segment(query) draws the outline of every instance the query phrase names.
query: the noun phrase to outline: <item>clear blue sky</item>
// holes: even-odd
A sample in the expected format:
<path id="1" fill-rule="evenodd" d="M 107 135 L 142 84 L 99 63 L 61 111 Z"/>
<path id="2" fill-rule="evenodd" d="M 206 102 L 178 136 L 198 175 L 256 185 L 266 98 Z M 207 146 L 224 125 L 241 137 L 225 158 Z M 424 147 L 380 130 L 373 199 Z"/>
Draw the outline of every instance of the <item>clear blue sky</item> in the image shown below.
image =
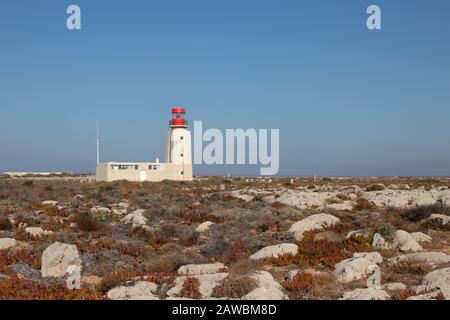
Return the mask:
<path id="1" fill-rule="evenodd" d="M 280 128 L 280 175 L 450 175 L 450 0 L 345 1 L 255 0 L 192 1 L 46 0 L 38 1 L 2 0 L 0 5 L 0 171 L 94 171 L 96 119 L 101 121 L 102 160 L 145 161 L 164 156 L 164 147 L 171 105 L 181 105 L 187 107 L 189 121 L 202 120 L 205 127 L 228 128 Z M 382 31 L 369 31 L 366 27 L 366 9 L 369 4 L 379 4 L 382 10 Z M 66 6 L 78 4 L 82 11 L 82 31 L 66 30 Z M 195 167 L 196 173 L 258 173 L 257 167 L 235 167 Z"/>

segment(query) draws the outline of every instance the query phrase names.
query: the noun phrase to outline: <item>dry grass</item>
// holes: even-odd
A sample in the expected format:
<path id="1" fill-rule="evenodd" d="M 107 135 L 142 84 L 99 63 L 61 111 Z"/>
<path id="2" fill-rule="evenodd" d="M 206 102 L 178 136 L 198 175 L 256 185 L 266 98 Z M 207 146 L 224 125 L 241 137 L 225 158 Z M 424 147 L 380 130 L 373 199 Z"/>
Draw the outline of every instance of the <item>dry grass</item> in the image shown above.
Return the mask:
<path id="1" fill-rule="evenodd" d="M 220 284 L 214 288 L 212 295 L 214 297 L 221 297 L 240 298 L 253 290 L 258 286 L 256 280 L 246 275 L 233 274 L 229 274 L 226 278 L 222 280 Z"/>

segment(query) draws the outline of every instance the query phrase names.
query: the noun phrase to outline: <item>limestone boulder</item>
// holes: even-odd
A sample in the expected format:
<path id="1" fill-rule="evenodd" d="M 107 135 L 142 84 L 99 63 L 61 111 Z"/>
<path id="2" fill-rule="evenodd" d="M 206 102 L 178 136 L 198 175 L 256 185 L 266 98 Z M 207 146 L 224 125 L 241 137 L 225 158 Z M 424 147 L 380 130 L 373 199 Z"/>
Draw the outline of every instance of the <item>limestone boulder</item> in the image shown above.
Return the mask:
<path id="1" fill-rule="evenodd" d="M 335 265 L 334 273 L 337 278 L 338 282 L 350 282 L 354 280 L 362 279 L 367 276 L 370 272 L 369 267 L 375 264 L 381 263 L 383 260 L 382 256 L 376 252 L 370 253 L 355 253 L 352 258 L 346 259 L 342 261 Z"/>
<path id="2" fill-rule="evenodd" d="M 193 276 L 198 279 L 200 283 L 199 291 L 204 299 L 210 297 L 214 289 L 229 273 L 215 273 L 213 274 L 205 274 Z M 173 287 L 167 291 L 167 296 L 172 297 L 178 297 L 180 294 L 183 287 L 184 281 L 190 276 L 180 276 L 175 279 Z"/>
<path id="3" fill-rule="evenodd" d="M 334 216 L 329 214 L 325 214 L 321 213 L 322 214 L 318 214 L 312 215 L 306 218 L 295 223 L 290 227 L 289 232 L 293 233 L 294 237 L 299 241 L 303 239 L 303 234 L 307 231 L 318 230 L 322 230 L 325 228 L 333 226 L 339 223 L 340 219 Z"/>
<path id="4" fill-rule="evenodd" d="M 125 285 L 113 288 L 107 292 L 107 297 L 112 300 L 159 300 L 158 293 L 158 286 L 154 283 L 146 281 L 139 281 L 131 285 L 127 286 Z"/>
<path id="5" fill-rule="evenodd" d="M 58 242 L 53 243 L 53 244 L 46 248 L 42 255 L 41 273 L 42 277 L 61 277 L 65 276 L 68 272 L 69 266 L 77 266 L 81 267 L 81 260 L 79 256 L 78 251 L 76 246 Z"/>
<path id="6" fill-rule="evenodd" d="M 433 239 L 429 236 L 421 232 L 415 232 L 410 234 L 412 238 L 418 242 L 418 243 L 423 242 L 431 242 L 432 240 Z"/>
<path id="7" fill-rule="evenodd" d="M 361 288 L 348 292 L 344 293 L 343 297 L 339 300 L 386 300 L 390 299 L 390 295 L 385 291 L 380 289 L 370 288 Z"/>
<path id="8" fill-rule="evenodd" d="M 448 268 L 440 269 L 433 271 L 429 273 L 423 278 L 422 285 L 428 288 L 433 289 L 439 289 L 447 300 L 450 300 L 450 267 Z"/>
<path id="9" fill-rule="evenodd" d="M 249 276 L 257 282 L 257 288 L 256 288 L 241 298 L 244 300 L 284 300 L 288 299 L 287 295 L 282 291 L 282 286 L 278 282 L 274 280 L 273 276 L 267 271 L 257 271 Z"/>
<path id="10" fill-rule="evenodd" d="M 17 246 L 19 243 L 18 241 L 12 238 L 0 238 L 0 250 L 6 250 Z"/>
<path id="11" fill-rule="evenodd" d="M 407 232 L 403 230 L 397 230 L 395 233 L 392 245 L 392 247 L 397 249 L 403 252 L 411 251 L 414 252 L 421 251 L 423 250 L 420 244 Z"/>
<path id="12" fill-rule="evenodd" d="M 405 254 L 391 258 L 387 262 L 395 264 L 405 262 L 419 263 L 423 263 L 429 265 L 434 266 L 447 263 L 450 263 L 450 256 L 444 253 L 440 252 L 421 252 L 417 253 L 411 253 Z"/>
<path id="13" fill-rule="evenodd" d="M 295 244 L 286 243 L 282 244 L 264 247 L 249 257 L 252 260 L 257 260 L 269 258 L 273 257 L 277 257 L 284 254 L 293 254 L 293 255 L 297 254 L 298 250 L 298 246 Z"/>
<path id="14" fill-rule="evenodd" d="M 205 221 L 207 222 L 204 222 L 198 225 L 196 229 L 197 232 L 202 233 L 208 231 L 213 224 L 214 226 L 214 223 L 210 221 Z"/>
<path id="15" fill-rule="evenodd" d="M 25 232 L 30 235 L 34 237 L 46 236 L 47 235 L 53 234 L 53 231 L 51 231 L 45 230 L 40 227 L 27 227 L 26 229 L 25 227 Z"/>
<path id="16" fill-rule="evenodd" d="M 223 263 L 212 263 L 210 264 L 192 264 L 181 266 L 178 270 L 178 274 L 180 275 L 189 276 L 193 276 L 207 274 L 212 274 L 222 272 L 225 267 Z"/>

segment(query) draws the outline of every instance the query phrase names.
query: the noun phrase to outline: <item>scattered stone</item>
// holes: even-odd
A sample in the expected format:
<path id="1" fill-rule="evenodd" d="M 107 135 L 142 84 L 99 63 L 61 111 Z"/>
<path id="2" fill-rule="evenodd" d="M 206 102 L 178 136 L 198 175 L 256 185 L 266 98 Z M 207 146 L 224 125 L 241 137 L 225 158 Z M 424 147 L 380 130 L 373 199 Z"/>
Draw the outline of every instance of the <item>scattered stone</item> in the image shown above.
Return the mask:
<path id="1" fill-rule="evenodd" d="M 431 214 L 431 215 L 428 219 L 429 222 L 433 224 L 442 226 L 447 225 L 450 221 L 450 216 L 445 215 L 441 214 Z"/>
<path id="2" fill-rule="evenodd" d="M 202 223 L 197 226 L 196 231 L 200 233 L 205 232 L 210 229 L 211 226 L 215 224 L 214 223 L 209 221 L 207 221 Z"/>
<path id="3" fill-rule="evenodd" d="M 388 262 L 393 264 L 404 262 L 409 262 L 424 263 L 429 265 L 434 266 L 441 264 L 450 263 L 450 256 L 444 253 L 438 252 L 422 252 L 418 253 L 411 253 L 398 256 L 389 259 Z"/>
<path id="4" fill-rule="evenodd" d="M 56 242 L 46 248 L 42 255 L 42 260 L 41 273 L 42 277 L 64 277 L 67 273 L 68 267 L 73 265 L 77 266 L 81 266 L 81 260 L 79 256 L 78 251 L 76 246 L 58 242 Z"/>
<path id="5" fill-rule="evenodd" d="M 374 248 L 385 249 L 388 247 L 388 246 L 385 240 L 379 233 L 375 233 L 373 237 L 372 245 Z"/>
<path id="6" fill-rule="evenodd" d="M 287 273 L 286 280 L 288 281 L 292 281 L 294 278 L 299 272 L 303 274 L 309 274 L 315 277 L 323 277 L 328 276 L 328 273 L 323 271 L 320 271 L 312 268 L 308 268 L 299 270 L 301 269 L 292 270 Z"/>
<path id="7" fill-rule="evenodd" d="M 107 297 L 112 300 L 159 300 L 158 293 L 158 286 L 154 283 L 146 281 L 139 281 L 129 286 L 120 286 L 112 289 L 107 292 Z"/>
<path id="8" fill-rule="evenodd" d="M 329 214 L 316 214 L 308 217 L 295 223 L 290 227 L 289 232 L 293 233 L 296 240 L 301 241 L 303 238 L 303 233 L 307 231 L 316 230 L 322 230 L 325 228 L 330 227 L 339 223 L 340 222 L 339 218 Z"/>
<path id="9" fill-rule="evenodd" d="M 46 200 L 42 202 L 42 205 L 49 206 L 57 206 L 58 204 L 58 202 L 56 201 L 50 200 Z"/>
<path id="10" fill-rule="evenodd" d="M 421 232 L 415 232 L 410 234 L 413 239 L 420 243 L 421 242 L 431 242 L 432 240 L 433 239 L 429 236 Z"/>
<path id="11" fill-rule="evenodd" d="M 349 292 L 344 293 L 343 298 L 339 299 L 342 300 L 385 300 L 390 299 L 390 295 L 385 291 L 380 289 L 370 288 L 360 288 Z"/>
<path id="12" fill-rule="evenodd" d="M 190 276 L 208 274 L 212 274 L 222 272 L 225 267 L 223 263 L 212 263 L 210 264 L 191 264 L 183 266 L 182 266 L 178 269 L 178 273 L 179 275 Z"/>
<path id="13" fill-rule="evenodd" d="M 87 198 L 87 195 L 84 195 L 81 194 L 77 195 L 73 198 L 76 200 L 83 200 Z"/>
<path id="14" fill-rule="evenodd" d="M 129 224 L 134 228 L 141 228 L 148 231 L 150 228 L 147 224 L 147 218 L 142 214 L 146 211 L 145 210 L 139 209 L 125 216 L 121 221 L 125 223 L 125 224 Z"/>
<path id="15" fill-rule="evenodd" d="M 390 283 L 382 285 L 382 289 L 384 290 L 393 291 L 402 291 L 407 289 L 407 286 L 404 284 L 399 282 L 397 283 Z"/>
<path id="16" fill-rule="evenodd" d="M 242 297 L 242 300 L 285 300 L 289 298 L 282 292 L 282 287 L 279 283 L 275 281 L 273 277 L 269 272 L 265 271 L 257 271 L 250 275 L 250 277 L 257 281 L 258 287 Z"/>
<path id="17" fill-rule="evenodd" d="M 437 290 L 430 293 L 419 294 L 419 295 L 409 297 L 405 300 L 438 300 L 438 296 L 443 292 L 439 290 Z"/>
<path id="18" fill-rule="evenodd" d="M 353 237 L 363 237 L 367 238 L 371 236 L 372 234 L 371 232 L 367 230 L 362 229 L 360 230 L 353 230 L 347 233 L 349 234 L 346 235 L 346 239 L 349 239 Z"/>
<path id="19" fill-rule="evenodd" d="M 412 251 L 414 252 L 423 250 L 419 243 L 407 232 L 403 230 L 397 230 L 395 233 L 393 242 L 392 247 L 396 248 L 403 252 L 408 251 Z"/>
<path id="20" fill-rule="evenodd" d="M 447 300 L 450 300 L 450 268 L 443 268 L 445 269 L 440 269 L 433 271 L 429 273 L 423 278 L 422 285 L 423 285 L 430 289 L 440 289 Z"/>
<path id="21" fill-rule="evenodd" d="M 229 273 L 215 273 L 213 274 L 204 274 L 194 276 L 200 281 L 199 291 L 203 298 L 211 297 L 211 295 L 214 289 Z M 180 276 L 175 279 L 174 283 L 174 287 L 173 287 L 166 292 L 169 297 L 177 297 L 180 295 L 184 282 L 189 276 Z"/>
<path id="22" fill-rule="evenodd" d="M 18 241 L 12 238 L 0 238 L 0 250 L 4 250 L 12 248 L 18 245 L 19 243 Z"/>
<path id="23" fill-rule="evenodd" d="M 51 231 L 45 230 L 40 227 L 28 227 L 24 229 L 27 234 L 29 234 L 34 237 L 38 237 L 48 235 L 53 234 L 53 231 Z"/>
<path id="24" fill-rule="evenodd" d="M 112 212 L 111 211 L 109 208 L 97 206 L 95 206 L 91 208 L 91 213 L 104 213 L 108 214 Z"/>
<path id="25" fill-rule="evenodd" d="M 374 264 L 382 263 L 383 259 L 382 256 L 376 252 L 370 253 L 354 253 L 352 258 L 346 259 L 336 264 L 334 272 L 339 282 L 352 282 L 350 281 L 361 279 L 369 274 L 368 267 Z"/>
<path id="26" fill-rule="evenodd" d="M 265 247 L 263 248 L 249 257 L 252 260 L 257 260 L 269 258 L 273 257 L 275 258 L 284 254 L 291 254 L 296 255 L 298 251 L 298 246 L 295 244 L 286 243 L 282 244 Z"/>

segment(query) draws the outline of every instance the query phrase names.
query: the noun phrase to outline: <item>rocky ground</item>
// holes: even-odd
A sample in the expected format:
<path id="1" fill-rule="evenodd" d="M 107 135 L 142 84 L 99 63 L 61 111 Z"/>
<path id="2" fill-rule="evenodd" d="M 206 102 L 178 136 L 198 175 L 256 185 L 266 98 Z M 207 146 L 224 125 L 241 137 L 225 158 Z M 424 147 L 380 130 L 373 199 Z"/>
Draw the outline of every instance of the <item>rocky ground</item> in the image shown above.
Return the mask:
<path id="1" fill-rule="evenodd" d="M 190 183 L 165 182 L 140 184 L 127 182 L 95 183 L 88 180 L 11 178 L 0 177 L 0 299 L 450 299 L 450 179 L 316 179 L 290 179 L 202 178 Z M 77 284 L 76 270 L 81 270 L 81 289 L 70 289 L 67 284 Z"/>

